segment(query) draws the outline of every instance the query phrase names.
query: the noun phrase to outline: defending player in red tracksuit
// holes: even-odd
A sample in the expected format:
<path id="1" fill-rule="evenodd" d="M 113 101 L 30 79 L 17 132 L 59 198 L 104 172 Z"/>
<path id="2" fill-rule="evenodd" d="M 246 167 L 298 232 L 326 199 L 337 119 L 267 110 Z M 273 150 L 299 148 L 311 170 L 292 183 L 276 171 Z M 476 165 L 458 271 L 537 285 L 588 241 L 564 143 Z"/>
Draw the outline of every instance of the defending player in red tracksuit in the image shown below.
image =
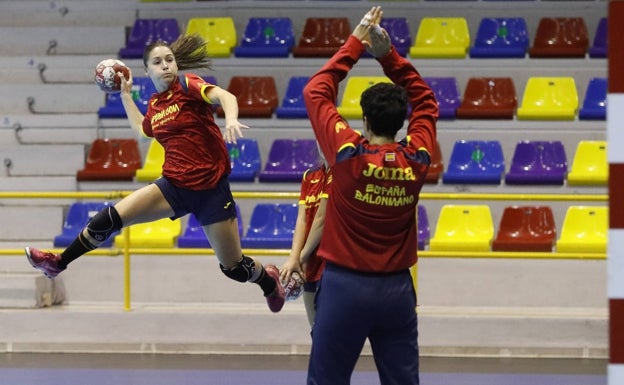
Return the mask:
<path id="1" fill-rule="evenodd" d="M 424 183 L 436 139 L 437 103 L 431 90 L 410 62 L 399 55 L 391 44 L 387 32 L 378 26 L 381 16 L 381 7 L 373 7 L 362 20 L 342 47 L 310 80 L 304 90 L 304 97 L 314 132 L 333 173 L 331 193 L 328 200 L 324 229 L 318 255 L 327 261 L 316 297 L 317 313 L 312 333 L 313 339 L 308 375 L 308 384 L 337 385 L 349 384 L 351 375 L 365 341 L 369 338 L 382 385 L 419 384 L 416 300 L 409 269 L 417 261 L 417 233 L 416 212 L 419 194 Z M 364 136 L 352 129 L 339 114 L 335 105 L 338 93 L 338 86 L 366 49 L 377 59 L 387 77 L 396 84 L 374 85 L 362 95 Z M 407 113 L 406 100 L 411 108 L 406 138 L 398 142 L 394 138 Z M 397 99 L 402 101 L 404 108 L 389 112 L 398 104 Z M 398 127 L 388 130 L 382 126 L 392 124 Z M 401 92 L 402 98 L 394 97 Z"/>

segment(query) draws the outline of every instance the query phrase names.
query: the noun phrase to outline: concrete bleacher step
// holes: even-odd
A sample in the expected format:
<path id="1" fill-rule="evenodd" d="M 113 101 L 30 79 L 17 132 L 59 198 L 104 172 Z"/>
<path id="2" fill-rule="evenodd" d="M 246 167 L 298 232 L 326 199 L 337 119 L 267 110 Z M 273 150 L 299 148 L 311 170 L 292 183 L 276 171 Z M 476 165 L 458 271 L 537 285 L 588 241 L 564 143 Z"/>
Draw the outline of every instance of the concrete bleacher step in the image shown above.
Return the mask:
<path id="1" fill-rule="evenodd" d="M 127 312 L 120 303 L 78 303 L 41 309 L 0 309 L 0 351 L 18 352 L 23 351 L 156 353 L 307 354 L 310 348 L 309 326 L 301 300 L 287 303 L 279 314 L 271 313 L 261 301 L 250 303 L 149 303 L 137 303 Z M 602 358 L 607 356 L 606 310 L 582 309 L 481 308 L 427 307 L 419 307 L 419 341 L 422 355 L 532 357 L 569 357 Z M 363 354 L 371 353 L 367 345 Z"/>

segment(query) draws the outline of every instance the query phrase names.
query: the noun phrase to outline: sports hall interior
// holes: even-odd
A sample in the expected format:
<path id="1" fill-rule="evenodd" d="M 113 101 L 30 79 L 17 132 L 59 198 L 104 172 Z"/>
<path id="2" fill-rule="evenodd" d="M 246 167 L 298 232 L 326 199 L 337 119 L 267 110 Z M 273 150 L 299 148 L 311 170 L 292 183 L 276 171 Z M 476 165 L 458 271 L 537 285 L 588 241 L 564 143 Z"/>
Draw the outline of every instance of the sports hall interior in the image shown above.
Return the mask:
<path id="1" fill-rule="evenodd" d="M 245 140 L 229 149 L 236 173 L 230 182 L 239 207 L 242 242 L 246 253 L 279 266 L 288 254 L 302 169 L 315 161 L 314 135 L 300 103 L 301 84 L 319 68 L 372 5 L 382 5 L 392 38 L 435 90 L 442 113 L 437 127 L 439 149 L 419 204 L 419 263 L 412 271 L 417 289 L 422 356 L 529 357 L 604 359 L 608 356 L 608 319 L 606 286 L 607 178 L 605 105 L 607 66 L 605 31 L 607 0 L 324 1 L 320 0 L 239 1 L 11 0 L 0 3 L 0 43 L 0 155 L 0 326 L 0 352 L 185 353 L 307 355 L 311 341 L 302 300 L 287 303 L 279 314 L 270 313 L 257 286 L 235 284 L 222 275 L 206 241 L 189 218 L 134 227 L 110 240 L 109 245 L 77 260 L 53 282 L 31 268 L 22 252 L 24 245 L 59 250 L 99 205 L 108 204 L 160 176 L 158 146 L 132 133 L 115 94 L 105 95 L 93 82 L 93 69 L 101 59 L 119 58 L 134 71 L 137 104 L 147 100 L 150 86 L 140 57 L 147 38 L 168 39 L 191 30 L 208 34 L 214 69 L 201 74 L 238 95 Z M 383 75 L 374 58 L 362 57 L 341 86 L 337 106 L 355 129 L 363 128 L 356 95 Z"/>

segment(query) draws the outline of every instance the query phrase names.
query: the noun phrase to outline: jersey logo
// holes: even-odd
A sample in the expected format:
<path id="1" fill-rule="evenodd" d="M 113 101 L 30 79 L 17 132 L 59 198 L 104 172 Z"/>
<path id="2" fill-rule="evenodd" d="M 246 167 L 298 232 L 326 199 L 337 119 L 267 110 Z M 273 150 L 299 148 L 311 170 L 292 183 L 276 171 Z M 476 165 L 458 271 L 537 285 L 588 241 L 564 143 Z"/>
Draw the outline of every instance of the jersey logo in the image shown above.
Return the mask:
<path id="1" fill-rule="evenodd" d="M 232 202 L 231 201 L 227 202 L 224 206 L 225 211 L 226 210 L 231 206 Z"/>
<path id="2" fill-rule="evenodd" d="M 169 99 L 173 96 L 173 91 L 169 90 L 168 94 L 166 99 L 168 100 Z"/>
<path id="3" fill-rule="evenodd" d="M 396 159 L 396 154 L 393 152 L 388 152 L 390 153 L 385 153 L 384 158 L 386 162 L 394 162 Z"/>
<path id="4" fill-rule="evenodd" d="M 320 182 L 320 178 L 316 178 L 314 180 L 313 178 L 310 182 L 313 184 L 316 184 Z"/>
<path id="5" fill-rule="evenodd" d="M 346 125 L 343 121 L 338 121 L 335 125 L 335 129 L 336 133 L 338 133 L 342 130 L 346 129 L 347 126 Z"/>

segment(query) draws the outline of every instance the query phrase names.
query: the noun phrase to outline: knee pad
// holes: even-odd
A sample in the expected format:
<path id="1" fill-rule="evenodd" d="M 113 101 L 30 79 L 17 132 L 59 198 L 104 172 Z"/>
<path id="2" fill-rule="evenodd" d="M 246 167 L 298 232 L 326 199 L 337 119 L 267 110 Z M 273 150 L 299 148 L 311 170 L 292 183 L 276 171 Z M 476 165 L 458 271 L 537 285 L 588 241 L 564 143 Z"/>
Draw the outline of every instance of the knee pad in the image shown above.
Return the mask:
<path id="1" fill-rule="evenodd" d="M 243 255 L 242 260 L 237 263 L 237 265 L 230 269 L 226 269 L 220 264 L 221 271 L 229 278 L 239 282 L 246 282 L 250 280 L 254 274 L 256 269 L 255 263 L 253 259 L 249 257 Z"/>
<path id="2" fill-rule="evenodd" d="M 121 218 L 114 206 L 108 206 L 96 214 L 89 222 L 86 229 L 89 235 L 98 242 L 102 242 L 109 238 L 114 232 L 118 231 L 123 227 Z"/>

